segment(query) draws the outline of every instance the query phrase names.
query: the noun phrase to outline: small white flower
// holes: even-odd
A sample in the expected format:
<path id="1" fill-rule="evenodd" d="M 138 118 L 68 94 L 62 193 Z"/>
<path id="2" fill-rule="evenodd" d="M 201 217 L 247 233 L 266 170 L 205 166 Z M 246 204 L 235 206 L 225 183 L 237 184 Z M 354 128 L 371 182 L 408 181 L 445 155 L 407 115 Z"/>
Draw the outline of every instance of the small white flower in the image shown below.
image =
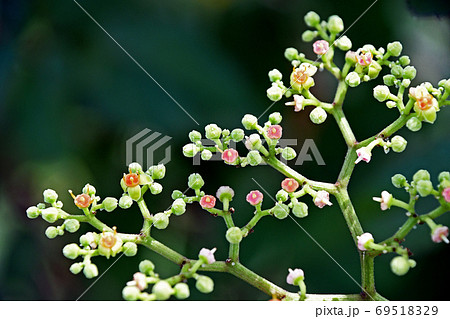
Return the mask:
<path id="1" fill-rule="evenodd" d="M 371 233 L 365 233 L 360 236 L 357 236 L 358 244 L 358 249 L 362 251 L 363 251 L 367 250 L 364 245 L 370 241 L 373 241 L 374 239 Z"/>
<path id="2" fill-rule="evenodd" d="M 305 98 L 303 96 L 299 95 L 295 94 L 297 95 L 293 95 L 294 101 L 289 102 L 285 103 L 285 105 L 290 106 L 294 105 L 294 111 L 297 112 L 298 112 L 304 109 L 304 102 Z"/>
<path id="3" fill-rule="evenodd" d="M 329 193 L 325 191 L 321 190 L 322 191 L 318 191 L 314 199 L 314 203 L 317 207 L 322 208 L 326 205 L 331 206 L 332 204 L 329 200 Z"/>
<path id="4" fill-rule="evenodd" d="M 381 196 L 381 198 L 377 197 L 373 197 L 373 200 L 379 202 L 380 202 L 380 206 L 382 211 L 389 209 L 391 206 L 393 197 L 390 193 L 386 191 L 382 191 Z"/>
<path id="5" fill-rule="evenodd" d="M 355 164 L 359 163 L 361 161 L 365 161 L 366 163 L 370 162 L 372 154 L 371 155 L 371 150 L 370 150 L 366 147 L 360 147 L 356 152 L 358 157 L 356 161 L 355 160 Z"/>
<path id="6" fill-rule="evenodd" d="M 140 289 L 139 290 L 143 291 L 144 290 L 147 288 L 147 280 L 146 275 L 140 272 L 136 272 L 133 276 L 133 281 L 136 287 Z"/>
<path id="7" fill-rule="evenodd" d="M 210 264 L 215 262 L 216 261 L 214 255 L 216 248 L 214 248 L 211 250 L 210 250 L 206 248 L 202 248 L 199 253 L 199 258 L 204 257 L 204 260 L 206 260 L 207 264 Z"/>
<path id="8" fill-rule="evenodd" d="M 288 270 L 289 272 L 288 276 L 286 277 L 286 281 L 288 284 L 295 285 L 297 280 L 303 280 L 304 278 L 304 273 L 302 269 L 299 269 L 297 268 L 293 270 L 289 268 Z"/>

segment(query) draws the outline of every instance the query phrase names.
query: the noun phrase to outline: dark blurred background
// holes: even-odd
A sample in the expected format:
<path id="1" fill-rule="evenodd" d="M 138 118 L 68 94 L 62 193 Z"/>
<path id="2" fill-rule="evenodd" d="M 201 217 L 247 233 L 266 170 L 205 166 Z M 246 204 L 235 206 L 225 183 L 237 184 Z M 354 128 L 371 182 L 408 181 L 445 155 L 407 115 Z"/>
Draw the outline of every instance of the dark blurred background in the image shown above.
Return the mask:
<path id="1" fill-rule="evenodd" d="M 249 191 L 258 188 L 251 178 L 255 179 L 273 194 L 279 189 L 282 176 L 268 167 L 238 169 L 215 162 L 193 166 L 191 160 L 182 156 L 181 147 L 188 142 L 187 133 L 213 122 L 228 128 L 239 127 L 242 116 L 248 112 L 259 116 L 271 103 L 264 93 L 269 86 L 267 71 L 277 67 L 287 76 L 292 67 L 283 57 L 284 48 L 293 46 L 313 58 L 311 43 L 302 43 L 300 35 L 306 28 L 302 17 L 311 9 L 325 18 L 332 14 L 340 15 L 348 27 L 373 1 L 239 1 L 235 0 L 169 1 L 78 1 L 199 123 L 199 127 L 148 77 L 118 47 L 73 1 L 49 1 L 1 0 L 0 5 L 0 133 L 2 138 L 0 196 L 0 300 L 75 300 L 92 282 L 82 275 L 74 276 L 68 270 L 71 262 L 60 253 L 65 244 L 78 241 L 79 234 L 92 229 L 84 225 L 78 233 L 50 240 L 45 237 L 46 221 L 26 219 L 25 208 L 42 201 L 42 191 L 47 188 L 56 189 L 69 212 L 77 212 L 66 190 L 80 191 L 87 181 L 96 186 L 99 195 L 121 197 L 119 180 L 126 169 L 125 141 L 146 127 L 171 137 L 172 153 L 162 195 L 148 197 L 149 208 L 154 212 L 166 209 L 171 203 L 170 195 L 173 189 L 185 189 L 188 174 L 201 172 L 206 180 L 205 192 L 213 194 L 220 185 L 231 185 L 235 190 L 236 224 L 243 225 L 251 218 L 252 210 L 243 198 Z M 380 0 L 347 32 L 355 49 L 367 43 L 385 47 L 388 42 L 400 39 L 418 72 L 415 85 L 427 80 L 435 84 L 449 74 L 450 31 L 446 1 L 394 1 Z M 449 169 L 449 110 L 441 110 L 434 125 L 425 124 L 421 132 L 413 133 L 404 128 L 400 133 L 409 141 L 406 152 L 385 154 L 377 148 L 371 163 L 357 165 L 350 188 L 351 196 L 365 230 L 373 233 L 378 241 L 390 236 L 406 219 L 399 208 L 383 212 L 371 198 L 386 189 L 403 199 L 407 195 L 390 185 L 390 177 L 397 172 L 409 177 L 420 168 L 429 169 L 435 182 L 440 171 Z M 288 267 L 304 268 L 309 293 L 359 293 L 359 287 L 289 218 L 281 221 L 265 217 L 242 245 L 241 260 L 246 266 L 283 287 L 289 288 L 285 281 Z M 391 273 L 389 263 L 393 255 L 379 257 L 376 261 L 377 288 L 386 298 L 401 300 L 449 300 L 449 246 L 432 243 L 427 226 L 422 226 L 408 235 L 406 243 L 413 253 L 418 266 L 402 278 Z M 298 113 L 284 106 L 284 101 L 274 105 L 270 111 L 280 111 L 284 117 L 284 138 L 298 138 L 298 152 L 305 138 L 313 138 L 327 166 L 307 162 L 295 168 L 311 178 L 334 182 L 345 154 L 345 145 L 332 118 L 320 126 L 310 123 L 307 111 Z M 186 256 L 195 257 L 202 247 L 218 247 L 217 259 L 227 258 L 224 221 L 209 216 L 192 204 L 185 216 L 172 218 L 168 230 L 152 232 L 155 237 Z M 359 282 L 359 258 L 336 202 L 332 207 L 319 210 L 308 201 L 311 216 L 299 222 Z M 397 110 L 389 110 L 371 96 L 372 87 L 382 82 L 381 78 L 351 90 L 344 109 L 360 141 L 377 132 L 397 117 Z M 141 259 L 150 258 L 162 277 L 174 275 L 179 268 L 147 249 L 141 249 L 136 257 L 120 259 L 84 296 L 82 300 L 120 300 L 122 288 L 136 270 Z M 210 274 L 217 284 L 213 294 L 201 295 L 191 286 L 193 300 L 265 300 L 269 297 L 228 274 Z M 138 232 L 142 221 L 136 206 L 129 210 L 100 214 L 99 218 L 123 232 Z M 331 76 L 323 72 L 315 76 L 316 85 L 311 91 L 325 101 L 332 98 L 336 85 Z M 101 274 L 115 259 L 96 258 Z M 424 213 L 435 207 L 436 202 L 426 199 L 418 207 Z M 437 222 L 450 225 L 450 216 L 442 216 Z"/>

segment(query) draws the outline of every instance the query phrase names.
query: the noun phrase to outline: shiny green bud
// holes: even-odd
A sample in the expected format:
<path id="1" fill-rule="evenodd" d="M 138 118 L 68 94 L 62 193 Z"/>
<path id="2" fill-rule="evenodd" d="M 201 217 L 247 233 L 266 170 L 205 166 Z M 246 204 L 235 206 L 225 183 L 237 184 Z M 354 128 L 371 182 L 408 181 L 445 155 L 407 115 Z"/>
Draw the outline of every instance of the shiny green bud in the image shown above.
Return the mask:
<path id="1" fill-rule="evenodd" d="M 418 171 L 413 175 L 413 181 L 416 183 L 421 180 L 430 180 L 430 175 L 428 171 L 423 169 L 422 169 Z"/>
<path id="2" fill-rule="evenodd" d="M 273 209 L 272 208 L 271 212 L 275 217 L 279 219 L 283 219 L 287 217 L 289 213 L 289 208 L 287 205 L 283 204 L 277 203 Z"/>
<path id="3" fill-rule="evenodd" d="M 256 129 L 256 128 L 258 124 L 258 119 L 254 116 L 250 114 L 247 114 L 243 117 L 242 122 L 242 123 L 245 129 L 249 130 Z"/>
<path id="4" fill-rule="evenodd" d="M 182 152 L 183 150 L 183 155 L 187 157 L 194 157 L 200 150 L 200 149 L 197 145 L 190 143 L 192 144 L 187 144 L 183 147 Z"/>
<path id="5" fill-rule="evenodd" d="M 421 197 L 425 197 L 431 194 L 432 190 L 433 190 L 433 186 L 430 180 L 420 180 L 416 183 L 415 187 L 417 191 Z"/>
<path id="6" fill-rule="evenodd" d="M 184 214 L 186 210 L 186 202 L 181 198 L 177 198 L 173 203 L 171 209 L 172 213 L 178 216 Z"/>
<path id="7" fill-rule="evenodd" d="M 285 58 L 290 61 L 295 60 L 298 58 L 298 50 L 294 48 L 290 47 L 292 48 L 287 48 L 284 53 Z"/>
<path id="8" fill-rule="evenodd" d="M 200 292 L 205 293 L 209 293 L 213 291 L 214 289 L 214 284 L 213 280 L 209 277 L 201 275 L 197 278 L 196 285 L 196 287 Z"/>
<path id="9" fill-rule="evenodd" d="M 56 202 L 58 198 L 58 195 L 54 190 L 50 189 L 46 189 L 43 193 L 44 201 L 47 203 L 51 204 Z"/>
<path id="10" fill-rule="evenodd" d="M 284 202 L 288 200 L 289 198 L 289 194 L 284 190 L 279 190 L 276 194 L 276 200 L 279 201 Z"/>
<path id="11" fill-rule="evenodd" d="M 262 161 L 262 158 L 259 152 L 255 150 L 251 150 L 247 155 L 247 159 L 249 163 L 251 166 L 255 166 L 259 165 Z"/>
<path id="12" fill-rule="evenodd" d="M 286 160 L 290 160 L 294 159 L 297 155 L 294 149 L 290 147 L 285 147 L 282 152 L 281 154 L 284 159 Z"/>
<path id="13" fill-rule="evenodd" d="M 163 179 L 165 176 L 166 172 L 166 168 L 164 164 L 157 164 L 159 165 L 155 165 L 151 166 L 148 170 L 148 174 L 153 178 L 151 179 Z"/>
<path id="14" fill-rule="evenodd" d="M 412 80 L 416 77 L 417 71 L 413 66 L 406 66 L 404 69 L 403 75 L 404 79 L 407 79 Z"/>
<path id="15" fill-rule="evenodd" d="M 160 184 L 156 182 L 153 182 L 150 186 L 149 188 L 152 194 L 155 195 L 160 194 L 162 192 L 163 188 L 164 187 Z"/>
<path id="16" fill-rule="evenodd" d="M 64 229 L 69 232 L 72 233 L 77 232 L 80 227 L 80 223 L 78 220 L 74 219 L 67 219 L 66 221 L 65 219 L 63 226 L 64 224 Z"/>
<path id="17" fill-rule="evenodd" d="M 33 219 L 37 218 L 40 214 L 40 210 L 35 206 L 31 206 L 26 210 L 27 216 L 28 218 Z"/>
<path id="18" fill-rule="evenodd" d="M 297 202 L 299 203 L 294 204 L 292 208 L 292 212 L 295 216 L 299 218 L 303 218 L 307 216 L 308 214 L 308 207 L 305 203 L 301 202 Z"/>
<path id="19" fill-rule="evenodd" d="M 213 154 L 212 153 L 212 152 L 206 149 L 204 149 L 201 153 L 201 159 L 206 161 L 210 160 Z"/>
<path id="20" fill-rule="evenodd" d="M 192 143 L 195 143 L 201 140 L 202 136 L 201 133 L 195 130 L 193 130 L 188 134 L 189 138 Z"/>
<path id="21" fill-rule="evenodd" d="M 175 297 L 178 299 L 186 299 L 190 296 L 190 292 L 189 287 L 186 283 L 177 283 L 173 288 L 175 292 Z"/>
<path id="22" fill-rule="evenodd" d="M 232 227 L 228 229 L 226 233 L 226 240 L 232 244 L 239 244 L 243 237 L 242 232 L 239 227 Z"/>
<path id="23" fill-rule="evenodd" d="M 122 292 L 122 296 L 124 300 L 130 301 L 134 301 L 138 300 L 140 293 L 140 289 L 135 286 L 127 286 L 123 288 Z"/>
<path id="24" fill-rule="evenodd" d="M 167 281 L 163 280 L 159 281 L 154 285 L 152 289 L 152 293 L 156 295 L 157 300 L 166 300 L 170 298 L 170 297 L 174 292 L 173 288 L 171 286 Z"/>
<path id="25" fill-rule="evenodd" d="M 392 272 L 398 276 L 402 276 L 406 274 L 409 270 L 410 269 L 410 265 L 407 258 L 401 256 L 397 256 L 392 259 L 390 264 L 391 270 Z"/>
<path id="26" fill-rule="evenodd" d="M 343 21 L 340 17 L 336 15 L 333 15 L 329 17 L 327 25 L 328 28 L 331 33 L 335 33 L 336 34 L 342 32 L 344 29 L 344 25 Z"/>
<path id="27" fill-rule="evenodd" d="M 387 51 L 390 55 L 395 57 L 400 56 L 400 55 L 402 51 L 402 45 L 400 42 L 396 41 L 395 42 L 389 43 L 387 46 Z"/>
<path id="28" fill-rule="evenodd" d="M 63 255 L 67 258 L 72 259 L 76 259 L 79 255 L 81 249 L 80 248 L 77 244 L 73 243 L 64 246 L 63 251 Z"/>
<path id="29" fill-rule="evenodd" d="M 41 211 L 41 215 L 43 219 L 49 223 L 53 223 L 58 220 L 59 214 L 57 209 L 53 207 L 49 207 Z"/>
<path id="30" fill-rule="evenodd" d="M 274 112 L 269 115 L 269 120 L 272 125 L 274 125 L 279 124 L 282 120 L 282 115 L 278 112 Z"/>
<path id="31" fill-rule="evenodd" d="M 304 20 L 307 25 L 311 27 L 316 27 L 320 22 L 320 17 L 317 13 L 313 11 L 309 11 L 304 17 Z"/>
<path id="32" fill-rule="evenodd" d="M 84 274 L 86 278 L 90 279 L 98 276 L 98 269 L 96 265 L 91 263 L 85 265 L 83 271 Z"/>
<path id="33" fill-rule="evenodd" d="M 132 187 L 128 187 L 128 193 L 131 198 L 136 201 L 140 199 L 141 195 L 141 187 L 139 185 Z"/>
<path id="34" fill-rule="evenodd" d="M 210 124 L 205 127 L 205 134 L 206 138 L 211 139 L 211 140 L 218 139 L 221 137 L 222 129 L 220 128 L 215 124 Z"/>
<path id="35" fill-rule="evenodd" d="M 125 256 L 130 257 L 135 256 L 137 253 L 137 245 L 133 242 L 125 242 L 123 246 L 123 254 L 124 252 Z"/>
<path id="36" fill-rule="evenodd" d="M 310 116 L 309 114 L 311 121 L 315 124 L 320 124 L 324 122 L 325 121 L 327 117 L 327 113 L 324 109 L 320 107 L 316 107 L 312 112 L 311 110 Z"/>
<path id="37" fill-rule="evenodd" d="M 419 131 L 422 127 L 422 122 L 416 117 L 412 117 L 407 121 L 406 125 L 408 129 L 414 132 Z"/>
<path id="38" fill-rule="evenodd" d="M 389 88 L 385 85 L 377 85 L 373 90 L 373 94 L 374 98 L 378 100 L 379 102 L 383 102 L 387 100 L 390 94 L 390 92 Z"/>
<path id="39" fill-rule="evenodd" d="M 116 198 L 110 197 L 106 197 L 103 201 L 102 203 L 104 208 L 107 212 L 111 212 L 115 210 L 116 209 L 118 204 L 118 200 Z"/>
<path id="40" fill-rule="evenodd" d="M 196 173 L 192 173 L 188 178 L 188 186 L 192 189 L 197 190 L 195 189 L 199 189 L 204 186 L 204 181 L 200 174 Z"/>
<path id="41" fill-rule="evenodd" d="M 161 229 L 166 229 L 169 224 L 169 217 L 164 213 L 157 213 L 156 215 L 155 213 L 153 220 L 153 224 L 156 228 Z"/>
<path id="42" fill-rule="evenodd" d="M 361 82 L 361 80 L 359 74 L 353 71 L 353 72 L 348 73 L 345 79 L 346 83 L 351 87 L 355 87 L 359 85 Z"/>
<path id="43" fill-rule="evenodd" d="M 407 141 L 402 137 L 398 135 L 396 136 L 394 136 L 391 140 L 391 147 L 394 152 L 403 152 L 405 149 L 407 145 Z"/>
<path id="44" fill-rule="evenodd" d="M 57 228 L 53 226 L 49 226 L 46 230 L 45 233 L 46 237 L 49 237 L 47 238 L 52 239 L 58 236 L 58 232 Z"/>
<path id="45" fill-rule="evenodd" d="M 282 75 L 280 71 L 276 69 L 272 69 L 274 70 L 269 71 L 268 75 L 271 82 L 275 82 L 282 79 Z"/>
<path id="46" fill-rule="evenodd" d="M 405 176 L 401 174 L 395 174 L 391 179 L 392 184 L 397 188 L 402 188 L 406 186 L 407 181 Z"/>
<path id="47" fill-rule="evenodd" d="M 150 275 L 153 271 L 155 268 L 154 264 L 150 261 L 148 260 L 144 260 L 139 263 L 139 271 L 147 275 Z"/>
<path id="48" fill-rule="evenodd" d="M 243 140 L 245 136 L 244 131 L 241 129 L 236 129 L 232 130 L 230 135 L 231 139 L 235 142 L 239 142 Z"/>
<path id="49" fill-rule="evenodd" d="M 175 200 L 176 199 L 181 198 L 183 197 L 183 193 L 182 192 L 178 190 L 174 190 L 172 193 L 171 197 Z"/>
<path id="50" fill-rule="evenodd" d="M 138 163 L 136 162 L 134 162 L 129 164 L 129 169 L 131 173 L 139 174 L 143 172 L 142 166 Z"/>
<path id="51" fill-rule="evenodd" d="M 317 31 L 316 31 L 307 30 L 303 32 L 301 37 L 304 42 L 310 42 L 314 40 L 317 37 L 318 33 Z M 291 61 L 297 59 L 298 55 L 298 51 L 297 54 L 293 59 L 287 59 Z M 286 57 L 286 52 L 285 55 Z"/>
<path id="52" fill-rule="evenodd" d="M 388 86 L 392 86 L 394 85 L 394 81 L 396 80 L 395 76 L 392 75 L 392 74 L 388 74 L 384 76 L 383 75 L 383 80 L 384 84 Z"/>
<path id="53" fill-rule="evenodd" d="M 77 274 L 78 274 L 83 270 L 84 264 L 82 263 L 75 263 L 71 265 L 69 269 L 70 271 L 71 272 L 76 275 Z"/>
<path id="54" fill-rule="evenodd" d="M 119 206 L 123 209 L 127 209 L 131 207 L 133 202 L 133 201 L 131 197 L 127 195 L 123 195 L 119 200 Z"/>

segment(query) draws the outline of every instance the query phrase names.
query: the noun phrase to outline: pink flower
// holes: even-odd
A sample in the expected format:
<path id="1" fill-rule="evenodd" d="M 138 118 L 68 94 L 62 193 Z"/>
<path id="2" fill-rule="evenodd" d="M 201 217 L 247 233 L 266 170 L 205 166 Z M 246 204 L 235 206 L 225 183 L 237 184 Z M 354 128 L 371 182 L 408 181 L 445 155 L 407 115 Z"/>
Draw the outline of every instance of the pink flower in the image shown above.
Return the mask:
<path id="1" fill-rule="evenodd" d="M 282 135 L 282 127 L 279 125 L 271 125 L 267 130 L 267 134 L 269 138 L 274 139 L 280 139 Z"/>
<path id="2" fill-rule="evenodd" d="M 367 66 L 371 64 L 372 62 L 372 53 L 369 51 L 365 51 L 361 49 L 358 49 L 356 53 L 356 58 L 358 63 L 362 66 Z"/>
<path id="3" fill-rule="evenodd" d="M 202 197 L 200 201 L 200 206 L 201 204 L 202 208 L 212 208 L 214 207 L 216 202 L 216 198 L 214 196 L 210 195 L 206 195 Z"/>
<path id="4" fill-rule="evenodd" d="M 366 163 L 370 162 L 371 158 L 371 151 L 366 147 L 360 147 L 356 152 L 358 157 L 356 161 L 355 160 L 355 164 L 359 163 L 361 161 L 365 161 Z"/>
<path id="5" fill-rule="evenodd" d="M 332 204 L 329 200 L 329 193 L 325 191 L 322 190 L 317 192 L 315 197 L 314 198 L 314 203 L 317 207 L 322 208 L 326 205 L 331 206 Z"/>
<path id="6" fill-rule="evenodd" d="M 372 241 L 372 243 L 374 239 L 371 233 L 365 233 L 357 237 L 358 243 L 358 249 L 362 251 L 363 251 L 367 250 L 365 246 L 369 241 Z"/>
<path id="7" fill-rule="evenodd" d="M 433 231 L 431 236 L 433 241 L 434 242 L 438 243 L 443 241 L 448 244 L 449 242 L 448 238 L 447 238 L 449 234 L 449 230 L 448 227 L 444 226 L 437 226 Z"/>
<path id="8" fill-rule="evenodd" d="M 133 281 L 130 283 L 134 283 L 137 288 L 142 291 L 147 288 L 147 283 L 145 274 L 144 274 L 140 272 L 136 272 L 133 276 Z"/>
<path id="9" fill-rule="evenodd" d="M 444 199 L 446 202 L 450 202 L 450 187 L 445 188 L 442 192 L 442 195 Z"/>
<path id="10" fill-rule="evenodd" d="M 226 150 L 222 153 L 222 158 L 225 162 L 229 164 L 233 164 L 237 159 L 239 155 L 237 151 L 231 148 Z"/>
<path id="11" fill-rule="evenodd" d="M 304 279 L 304 273 L 302 269 L 299 269 L 297 268 L 293 270 L 289 268 L 288 270 L 289 272 L 288 276 L 286 277 L 286 281 L 288 284 L 295 285 L 298 283 L 296 282 Z"/>
<path id="12" fill-rule="evenodd" d="M 304 106 L 304 102 L 305 98 L 303 96 L 295 94 L 294 96 L 293 94 L 294 101 L 288 102 L 285 103 L 286 106 L 289 106 L 294 105 L 294 110 L 295 112 L 299 112 L 299 111 L 303 110 Z"/>
<path id="13" fill-rule="evenodd" d="M 214 248 L 211 250 L 210 250 L 206 248 L 202 248 L 199 253 L 199 258 L 203 258 L 207 263 L 208 264 L 214 263 L 216 261 L 214 255 L 216 248 Z"/>
<path id="14" fill-rule="evenodd" d="M 299 186 L 299 184 L 295 179 L 291 178 L 287 178 L 283 180 L 281 184 L 282 188 L 287 192 L 292 192 L 296 191 L 296 190 Z"/>
<path id="15" fill-rule="evenodd" d="M 323 40 L 319 40 L 315 42 L 314 42 L 313 46 L 313 50 L 317 55 L 321 55 L 325 54 L 328 50 L 329 48 L 329 44 L 327 41 Z"/>
<path id="16" fill-rule="evenodd" d="M 379 202 L 380 202 L 380 206 L 383 211 L 388 209 L 391 207 L 392 203 L 393 196 L 389 193 L 386 191 L 382 191 L 381 196 L 381 198 L 377 197 L 373 197 L 373 200 Z"/>
<path id="17" fill-rule="evenodd" d="M 255 191 L 251 191 L 246 197 L 247 203 L 248 201 L 251 205 L 255 206 L 261 203 L 263 199 L 263 194 L 260 192 L 256 190 Z"/>

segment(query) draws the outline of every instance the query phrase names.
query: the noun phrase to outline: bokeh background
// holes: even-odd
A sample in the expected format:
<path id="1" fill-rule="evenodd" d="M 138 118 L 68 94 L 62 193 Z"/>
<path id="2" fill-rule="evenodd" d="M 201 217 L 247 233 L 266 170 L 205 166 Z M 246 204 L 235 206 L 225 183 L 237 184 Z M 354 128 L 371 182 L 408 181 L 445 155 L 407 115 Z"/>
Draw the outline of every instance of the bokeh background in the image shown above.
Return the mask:
<path id="1" fill-rule="evenodd" d="M 311 9 L 325 18 L 332 14 L 340 15 L 348 27 L 373 1 L 271 1 L 203 0 L 133 1 L 79 1 L 120 44 L 199 122 L 199 127 L 87 17 L 73 1 L 49 1 L 1 0 L 0 5 L 0 135 L 2 139 L 0 195 L 0 300 L 75 300 L 92 283 L 81 275 L 75 276 L 68 271 L 71 262 L 60 253 L 65 244 L 77 241 L 80 234 L 91 229 L 86 226 L 77 233 L 50 240 L 43 235 L 48 224 L 40 219 L 32 221 L 26 218 L 25 208 L 42 201 L 42 192 L 46 187 L 57 190 L 68 211 L 76 212 L 67 189 L 80 190 L 87 181 L 96 186 L 99 195 L 121 197 L 119 179 L 126 169 L 125 141 L 145 127 L 171 137 L 171 157 L 162 195 L 148 197 L 149 208 L 155 213 L 168 207 L 172 190 L 186 188 L 187 176 L 194 171 L 202 173 L 206 181 L 205 191 L 213 194 L 220 185 L 231 185 L 235 190 L 236 224 L 243 225 L 251 218 L 252 210 L 243 197 L 257 187 L 253 177 L 274 195 L 283 177 L 268 167 L 238 169 L 215 162 L 193 166 L 191 160 L 183 157 L 181 151 L 190 130 L 199 129 L 212 122 L 228 128 L 238 127 L 245 113 L 261 114 L 270 104 L 265 92 L 269 85 L 267 72 L 275 67 L 287 75 L 292 68 L 282 55 L 286 47 L 293 46 L 313 58 L 311 43 L 302 43 L 300 35 L 306 28 L 302 17 Z M 400 39 L 418 72 L 415 84 L 428 80 L 434 84 L 449 74 L 450 31 L 446 1 L 395 1 L 379 0 L 347 33 L 356 48 L 370 42 L 378 47 Z M 371 198 L 386 188 L 401 198 L 407 195 L 390 185 L 390 176 L 399 172 L 409 177 L 420 168 L 429 168 L 435 182 L 440 171 L 449 169 L 449 110 L 443 109 L 434 125 L 425 124 L 420 132 L 400 131 L 409 142 L 406 151 L 400 154 L 376 151 L 370 164 L 358 164 L 349 190 L 364 228 L 380 240 L 389 236 L 406 220 L 399 208 L 383 212 Z M 246 266 L 283 287 L 289 288 L 285 281 L 288 267 L 304 268 L 309 293 L 358 293 L 359 288 L 291 219 L 264 218 L 241 246 L 241 260 Z M 402 278 L 391 273 L 389 263 L 393 255 L 379 257 L 376 261 L 377 288 L 386 298 L 401 300 L 449 300 L 448 245 L 431 243 L 428 227 L 422 225 L 408 236 L 406 243 L 413 253 L 418 266 Z M 346 149 L 334 122 L 330 119 L 320 127 L 311 123 L 307 112 L 295 113 L 280 102 L 270 109 L 284 115 L 284 137 L 298 139 L 297 152 L 306 138 L 313 138 L 326 163 L 325 167 L 309 161 L 295 168 L 309 177 L 331 182 L 336 179 Z M 220 220 L 209 216 L 192 204 L 185 216 L 172 218 L 168 230 L 152 232 L 155 237 L 186 256 L 195 257 L 201 247 L 218 247 L 218 259 L 226 258 L 225 224 Z M 320 210 L 310 204 L 310 216 L 300 221 L 303 227 L 359 282 L 359 258 L 335 201 L 332 207 Z M 150 258 L 163 278 L 175 274 L 179 268 L 153 253 L 142 248 L 134 258 L 122 258 L 83 296 L 81 300 L 120 300 L 122 288 L 136 270 L 141 259 Z M 351 90 L 344 109 L 360 141 L 376 132 L 396 118 L 397 114 L 372 98 L 371 91 L 381 79 Z M 203 295 L 192 289 L 193 300 L 265 300 L 269 297 L 228 274 L 210 274 L 217 286 L 213 294 Z M 138 232 L 141 225 L 140 213 L 134 209 L 100 214 L 99 218 L 125 232 Z M 324 72 L 317 75 L 313 93 L 324 100 L 331 100 L 336 85 L 331 76 Z M 419 210 L 424 213 L 437 205 L 431 198 L 419 203 Z M 97 258 L 96 262 L 101 273 L 115 260 Z M 437 222 L 450 225 L 450 216 L 442 216 Z"/>

